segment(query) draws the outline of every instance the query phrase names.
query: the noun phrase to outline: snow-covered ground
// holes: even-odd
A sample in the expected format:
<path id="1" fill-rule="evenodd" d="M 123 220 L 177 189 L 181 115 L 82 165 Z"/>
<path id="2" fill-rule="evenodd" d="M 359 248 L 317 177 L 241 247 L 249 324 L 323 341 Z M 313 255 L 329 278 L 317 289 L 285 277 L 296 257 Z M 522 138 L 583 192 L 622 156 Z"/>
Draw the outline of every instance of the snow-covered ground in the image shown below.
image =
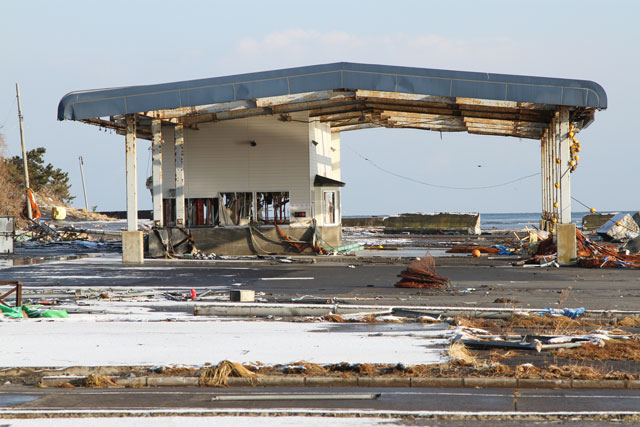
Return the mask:
<path id="1" fill-rule="evenodd" d="M 279 416 L 275 417 L 255 416 L 221 416 L 217 417 L 199 416 L 175 416 L 173 417 L 138 417 L 62 418 L 20 419 L 8 419 L 9 425 L 13 427 L 42 427 L 47 426 L 83 427 L 88 425 L 96 427 L 110 427 L 114 425 L 121 427 L 176 426 L 187 426 L 191 427 L 206 426 L 235 427 L 239 426 L 254 427 L 297 427 L 301 426 L 314 427 L 326 427 L 387 426 L 399 425 L 400 419 L 321 417 Z"/>
<path id="2" fill-rule="evenodd" d="M 63 319 L 49 320 L 25 319 L 0 323 L 0 335 L 7 344 L 0 354 L 0 367 L 46 367 L 156 365 L 185 364 L 198 366 L 208 362 L 214 364 L 226 359 L 243 363 L 286 364 L 304 360 L 320 364 L 347 362 L 352 363 L 380 363 L 429 364 L 441 361 L 443 348 L 457 331 L 419 324 L 409 330 L 399 326 L 396 330 L 377 329 L 379 324 L 338 324 L 295 322 L 234 320 L 229 321 L 181 322 L 77 322 Z"/>

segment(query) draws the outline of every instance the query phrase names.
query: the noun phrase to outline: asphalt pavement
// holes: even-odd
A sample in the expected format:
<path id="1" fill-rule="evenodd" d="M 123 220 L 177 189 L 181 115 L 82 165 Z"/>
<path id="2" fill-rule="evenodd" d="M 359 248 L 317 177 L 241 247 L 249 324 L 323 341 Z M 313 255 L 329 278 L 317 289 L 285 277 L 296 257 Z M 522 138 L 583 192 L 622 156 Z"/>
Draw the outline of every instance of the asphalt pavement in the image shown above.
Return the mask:
<path id="1" fill-rule="evenodd" d="M 299 299 L 304 296 L 313 297 L 350 299 L 369 304 L 433 305 L 444 306 L 541 308 L 546 307 L 582 307 L 593 310 L 636 310 L 640 305 L 640 272 L 636 270 L 614 269 L 585 269 L 574 267 L 527 268 L 512 265 L 513 259 L 475 259 L 468 257 L 436 258 L 437 273 L 450 279 L 452 287 L 447 290 L 403 289 L 394 287 L 400 273 L 410 261 L 402 258 L 370 259 L 357 257 L 319 258 L 312 265 L 307 257 L 285 264 L 272 261 L 250 260 L 226 261 L 194 261 L 150 260 L 142 266 L 123 265 L 117 255 L 9 267 L 0 270 L 0 280 L 18 280 L 23 282 L 26 290 L 31 286 L 50 286 L 74 288 L 88 287 L 93 288 L 125 287 L 184 288 L 224 290 L 231 289 L 248 289 L 267 293 L 271 300 Z"/>
<path id="2" fill-rule="evenodd" d="M 518 413 L 557 414 L 606 412 L 615 413 L 640 413 L 640 390 L 568 390 L 538 389 L 483 389 L 433 388 L 417 389 L 395 388 L 297 388 L 293 387 L 207 388 L 188 387 L 178 388 L 72 389 L 60 388 L 38 389 L 22 387 L 5 387 L 0 388 L 0 406 L 5 410 L 119 410 L 168 410 L 179 409 L 236 410 L 240 413 L 267 410 L 321 411 L 327 413 L 350 410 L 368 412 L 401 413 L 437 412 L 441 414 Z"/>

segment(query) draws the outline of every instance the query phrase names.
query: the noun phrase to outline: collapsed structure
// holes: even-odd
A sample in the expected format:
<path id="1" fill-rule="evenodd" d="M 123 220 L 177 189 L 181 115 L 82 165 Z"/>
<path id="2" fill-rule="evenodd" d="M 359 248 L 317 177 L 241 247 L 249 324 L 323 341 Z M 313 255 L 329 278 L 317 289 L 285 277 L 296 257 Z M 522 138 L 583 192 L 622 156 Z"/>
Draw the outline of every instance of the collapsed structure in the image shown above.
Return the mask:
<path id="1" fill-rule="evenodd" d="M 446 132 L 468 132 L 472 134 L 511 136 L 541 141 L 542 209 L 541 228 L 557 231 L 560 262 L 575 258 L 575 227 L 571 223 L 570 173 L 577 165 L 579 145 L 574 135 L 593 122 L 595 111 L 607 108 L 607 96 L 600 85 L 588 81 L 349 63 L 344 62 L 173 83 L 73 92 L 63 97 L 58 108 L 58 120 L 77 120 L 125 135 L 128 231 L 123 236 L 123 262 L 143 263 L 143 234 L 137 230 L 137 176 L 136 153 L 138 138 L 152 141 L 153 165 L 152 183 L 154 232 L 149 235 L 150 249 L 172 250 L 175 243 L 194 242 L 199 249 L 224 253 L 273 253 L 290 251 L 318 250 L 319 245 L 338 246 L 341 242 L 340 132 L 368 128 L 413 128 Z"/>

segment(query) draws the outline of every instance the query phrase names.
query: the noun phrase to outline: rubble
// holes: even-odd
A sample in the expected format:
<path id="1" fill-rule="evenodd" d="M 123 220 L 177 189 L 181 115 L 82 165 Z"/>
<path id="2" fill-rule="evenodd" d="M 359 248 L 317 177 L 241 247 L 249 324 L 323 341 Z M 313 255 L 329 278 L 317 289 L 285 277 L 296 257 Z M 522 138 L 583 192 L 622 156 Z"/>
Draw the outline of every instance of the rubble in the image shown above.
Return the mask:
<path id="1" fill-rule="evenodd" d="M 397 287 L 404 288 L 421 288 L 440 289 L 450 287 L 450 282 L 448 278 L 436 275 L 435 261 L 433 257 L 427 252 L 424 257 L 417 259 L 410 264 L 409 267 L 401 272 L 398 277 L 402 279 L 394 285 Z"/>
<path id="2" fill-rule="evenodd" d="M 577 266 L 587 268 L 623 268 L 640 269 L 640 255 L 633 255 L 622 252 L 615 246 L 596 243 L 587 238 L 578 230 L 576 230 L 577 259 Z M 557 248 L 552 235 L 538 244 L 537 250 L 534 256 L 527 260 L 525 264 L 539 264 L 555 262 Z"/>
<path id="3" fill-rule="evenodd" d="M 597 234 L 610 241 L 618 242 L 630 240 L 636 238 L 640 235 L 640 228 L 630 214 L 620 213 L 611 218 L 597 230 Z"/>

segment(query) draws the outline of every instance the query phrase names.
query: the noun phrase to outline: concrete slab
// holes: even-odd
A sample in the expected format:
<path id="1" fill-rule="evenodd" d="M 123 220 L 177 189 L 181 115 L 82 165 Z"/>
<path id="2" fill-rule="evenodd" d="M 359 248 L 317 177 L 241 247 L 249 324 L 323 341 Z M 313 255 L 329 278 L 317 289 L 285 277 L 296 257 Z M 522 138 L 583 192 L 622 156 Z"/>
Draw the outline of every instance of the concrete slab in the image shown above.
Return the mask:
<path id="1" fill-rule="evenodd" d="M 577 258 L 576 231 L 576 227 L 575 224 L 570 223 L 568 224 L 558 224 L 557 229 L 558 264 L 562 265 L 566 265 L 574 263 Z"/>

